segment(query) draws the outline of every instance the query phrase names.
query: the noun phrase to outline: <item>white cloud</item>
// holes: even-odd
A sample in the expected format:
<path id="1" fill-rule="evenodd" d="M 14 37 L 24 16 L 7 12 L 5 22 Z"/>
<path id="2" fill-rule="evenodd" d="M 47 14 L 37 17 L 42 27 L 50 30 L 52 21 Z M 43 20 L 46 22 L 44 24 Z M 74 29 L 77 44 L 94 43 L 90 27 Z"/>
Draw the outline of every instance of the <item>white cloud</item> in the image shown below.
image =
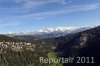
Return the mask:
<path id="1" fill-rule="evenodd" d="M 39 17 L 37 18 L 34 19 L 36 20 L 43 20 L 45 18 Z"/>
<path id="2" fill-rule="evenodd" d="M 66 2 L 66 0 L 62 0 L 62 4 L 65 4 L 63 5 L 68 4 L 69 4 L 73 2 L 73 1 L 70 0 Z"/>
<path id="3" fill-rule="evenodd" d="M 20 13 L 18 14 L 22 13 L 26 13 L 30 12 L 30 10 L 37 8 L 40 6 L 44 6 L 48 4 L 54 3 L 63 4 L 71 3 L 73 1 L 69 1 L 69 0 L 65 2 L 65 0 L 0 0 L 0 2 L 6 2 L 10 4 L 9 2 L 13 3 L 18 4 L 17 6 L 13 5 L 12 6 L 9 8 L 2 8 L 4 7 L 0 6 L 0 13 L 4 13 L 13 14 Z M 11 7 L 14 6 L 16 7 Z"/>
<path id="4" fill-rule="evenodd" d="M 66 0 L 28 0 L 27 2 L 27 0 L 23 3 L 23 7 L 26 8 L 34 8 L 44 5 L 48 4 L 53 3 L 66 4 L 72 3 L 72 1 L 70 0 L 64 1 Z"/>
<path id="5" fill-rule="evenodd" d="M 13 3 L 20 3 L 21 5 L 22 6 L 26 6 L 24 7 L 32 6 L 30 7 L 34 6 L 32 7 L 37 6 L 38 6 L 50 3 L 61 3 L 66 1 L 64 0 L 0 0 L 1 4 L 2 2 Z M 68 0 L 68 2 L 69 2 L 69 1 Z"/>
<path id="6" fill-rule="evenodd" d="M 74 12 L 85 11 L 93 10 L 99 8 L 100 7 L 100 3 L 87 4 L 79 5 L 75 5 L 71 6 L 71 5 L 68 7 L 64 6 L 66 7 L 57 9 L 55 8 L 56 9 L 49 11 L 51 10 L 44 12 L 37 12 L 33 13 L 35 12 L 30 12 L 31 10 L 34 11 L 33 7 L 34 8 L 38 8 L 40 6 L 45 5 L 50 3 L 54 3 L 67 4 L 72 3 L 72 0 L 66 0 L 68 1 L 64 0 L 13 0 L 15 3 L 22 3 L 19 5 L 21 5 L 20 9 L 19 7 L 13 8 L 1 8 L 0 6 L 0 14 L 10 14 L 10 17 L 12 14 L 12 17 L 16 17 L 18 18 L 23 17 L 21 18 L 27 17 L 25 18 L 29 17 L 27 18 L 32 18 L 36 20 L 41 20 L 45 18 L 43 17 L 54 16 L 59 15 L 66 14 Z M 9 1 L 7 0 L 6 0 L 4 1 Z M 13 1 L 11 0 L 9 0 L 11 1 Z M 17 16 L 16 15 L 17 13 Z M 41 17 L 43 18 L 40 18 Z"/>
<path id="7" fill-rule="evenodd" d="M 1 23 L 0 26 L 1 24 L 0 28 L 6 27 L 17 26 L 21 23 L 13 22 L 15 23 L 11 22 L 13 23 Z"/>
<path id="8" fill-rule="evenodd" d="M 50 16 L 58 15 L 63 14 L 67 14 L 73 12 L 86 11 L 93 10 L 99 8 L 100 4 L 96 3 L 92 3 L 94 4 L 85 4 L 83 5 L 73 6 L 66 8 L 66 7 L 58 10 L 45 12 L 35 13 L 31 14 L 33 13 L 29 14 L 23 15 L 20 17 L 37 17 Z"/>

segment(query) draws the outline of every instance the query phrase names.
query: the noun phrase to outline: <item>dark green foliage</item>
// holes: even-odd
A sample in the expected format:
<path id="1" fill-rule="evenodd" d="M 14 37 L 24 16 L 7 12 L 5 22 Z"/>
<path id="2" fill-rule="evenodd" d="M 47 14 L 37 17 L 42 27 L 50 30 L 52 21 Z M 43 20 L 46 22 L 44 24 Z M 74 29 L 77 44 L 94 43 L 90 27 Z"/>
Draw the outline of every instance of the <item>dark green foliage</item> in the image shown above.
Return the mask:
<path id="1" fill-rule="evenodd" d="M 45 57 L 46 58 L 47 57 L 47 53 L 51 50 L 52 45 L 51 44 L 47 44 L 49 43 L 43 40 L 37 40 L 39 41 L 32 40 L 34 41 L 30 40 L 25 41 L 27 40 L 18 40 L 14 38 L 2 35 L 0 37 L 0 42 L 4 42 L 3 44 L 0 44 L 0 66 L 33 66 L 34 63 L 34 66 L 39 66 L 39 57 Z M 34 50 L 31 50 L 31 48 L 27 49 L 27 46 L 21 45 L 23 48 L 21 49 L 12 49 L 11 45 L 12 46 L 11 44 L 7 46 L 9 47 L 7 48 L 6 48 L 1 45 L 7 45 L 5 42 L 24 42 L 28 43 L 26 42 L 33 43 L 30 45 L 35 45 L 35 49 L 33 46 L 32 48 L 34 48 Z M 15 47 L 17 48 L 16 45 Z"/>

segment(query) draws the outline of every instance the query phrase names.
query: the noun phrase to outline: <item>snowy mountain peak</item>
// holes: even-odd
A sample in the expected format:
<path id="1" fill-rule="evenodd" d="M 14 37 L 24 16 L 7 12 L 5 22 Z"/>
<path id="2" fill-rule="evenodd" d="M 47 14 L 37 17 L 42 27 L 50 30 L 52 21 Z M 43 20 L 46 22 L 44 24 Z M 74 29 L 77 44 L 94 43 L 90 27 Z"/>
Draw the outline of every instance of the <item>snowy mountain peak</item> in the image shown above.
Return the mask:
<path id="1" fill-rule="evenodd" d="M 39 32 L 48 32 L 46 33 L 53 32 L 61 32 L 68 31 L 72 31 L 83 28 L 90 29 L 90 28 L 94 28 L 96 26 L 88 26 L 76 27 L 68 27 L 64 26 L 66 27 L 60 27 L 54 28 L 50 27 L 52 28 L 46 28 L 38 30 L 36 31 Z M 34 31 L 33 30 L 33 32 L 34 32 Z"/>
<path id="2" fill-rule="evenodd" d="M 95 27 L 97 26 L 89 26 L 75 27 L 69 27 L 63 26 L 65 27 L 58 27 L 54 28 L 50 27 L 51 28 L 46 28 L 38 30 L 28 31 L 30 32 L 24 32 L 14 33 L 10 32 L 5 34 L 12 35 L 41 35 L 43 34 L 54 33 L 52 34 L 57 33 L 61 33 L 59 32 L 63 33 L 61 32 L 66 33 L 71 33 L 75 32 L 73 33 L 78 32 L 90 29 Z"/>

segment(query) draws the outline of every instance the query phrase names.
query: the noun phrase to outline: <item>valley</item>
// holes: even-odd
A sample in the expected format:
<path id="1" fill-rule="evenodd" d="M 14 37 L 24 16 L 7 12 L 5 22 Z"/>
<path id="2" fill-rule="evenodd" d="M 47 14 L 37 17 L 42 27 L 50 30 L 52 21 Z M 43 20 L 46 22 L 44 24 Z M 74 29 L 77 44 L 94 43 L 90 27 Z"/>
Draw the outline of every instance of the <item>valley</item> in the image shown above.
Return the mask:
<path id="1" fill-rule="evenodd" d="M 100 44 L 99 46 L 100 40 L 100 28 L 99 26 L 97 27 L 83 31 L 67 35 L 63 36 L 55 37 L 48 38 L 35 40 L 31 39 L 24 39 L 13 37 L 8 36 L 4 35 L 0 35 L 0 66 L 31 66 L 29 65 L 34 66 L 53 66 L 51 65 L 60 66 L 85 66 L 83 65 L 87 66 L 91 65 L 94 66 L 98 66 L 100 62 L 99 58 L 100 58 L 99 54 L 100 52 Z M 42 64 L 39 62 L 39 58 L 41 57 L 48 58 L 54 57 L 52 58 L 58 58 L 60 57 L 65 58 L 70 57 L 74 57 L 76 60 L 73 61 L 73 63 L 69 64 L 71 63 L 62 63 L 64 64 L 60 63 Z M 93 57 L 95 63 L 89 63 L 87 64 L 88 63 L 81 64 L 83 63 L 77 64 L 76 61 L 77 59 L 76 58 L 78 57 L 89 57 L 89 58 Z"/>

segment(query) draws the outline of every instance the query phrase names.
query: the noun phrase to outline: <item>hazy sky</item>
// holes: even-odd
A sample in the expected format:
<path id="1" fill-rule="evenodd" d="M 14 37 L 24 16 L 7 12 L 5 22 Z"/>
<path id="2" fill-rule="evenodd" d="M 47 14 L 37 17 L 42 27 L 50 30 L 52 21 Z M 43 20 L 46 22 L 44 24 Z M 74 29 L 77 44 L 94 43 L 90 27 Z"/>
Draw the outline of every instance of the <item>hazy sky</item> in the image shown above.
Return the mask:
<path id="1" fill-rule="evenodd" d="M 0 0 L 0 33 L 10 32 L 14 32 L 27 31 L 39 29 L 49 27 L 66 26 L 78 26 L 91 25 L 100 24 L 100 0 Z"/>

